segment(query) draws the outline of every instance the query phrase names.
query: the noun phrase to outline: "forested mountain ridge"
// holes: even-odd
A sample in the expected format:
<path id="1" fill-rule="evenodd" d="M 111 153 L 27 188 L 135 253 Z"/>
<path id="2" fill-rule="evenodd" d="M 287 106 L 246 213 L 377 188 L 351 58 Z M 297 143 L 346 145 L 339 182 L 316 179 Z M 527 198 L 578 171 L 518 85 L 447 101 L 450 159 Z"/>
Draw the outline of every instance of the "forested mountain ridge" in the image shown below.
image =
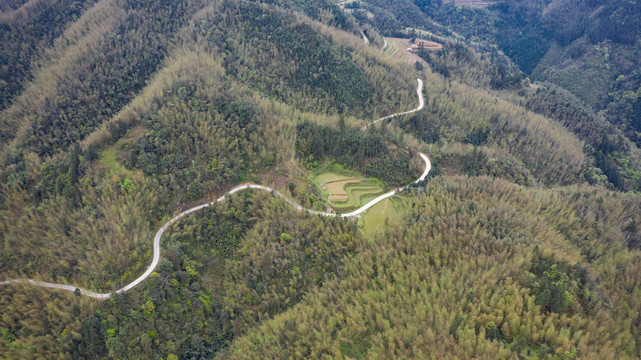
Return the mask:
<path id="1" fill-rule="evenodd" d="M 360 96 L 360 89 L 350 83 L 338 84 L 340 69 L 322 73 L 325 62 L 334 62 L 359 76 L 367 93 L 356 102 L 336 103 L 330 113 L 343 112 L 349 125 L 357 120 L 349 115 L 365 110 L 373 115 L 415 104 L 414 75 L 363 45 L 361 39 L 326 26 L 335 22 L 311 4 L 296 3 L 321 21 L 273 5 L 265 6 L 251 2 L 154 3 L 163 9 L 154 15 L 174 23 L 163 25 L 142 13 L 147 7 L 124 2 L 103 1 L 87 12 L 77 23 L 93 25 L 76 37 L 80 52 L 48 52 L 50 59 L 40 60 L 43 71 L 2 116 L 8 130 L 16 131 L 11 144 L 5 142 L 2 200 L 3 273 L 80 284 L 95 289 L 111 288 L 136 276 L 149 260 L 149 241 L 158 222 L 184 204 L 200 200 L 233 184 L 252 179 L 282 189 L 290 177 L 294 190 L 305 183 L 295 178 L 299 170 L 291 165 L 294 122 L 301 120 L 330 125 L 336 120 L 326 115 L 329 100 L 303 96 L 312 90 L 303 90 L 298 98 L 284 97 L 295 106 L 278 101 L 279 95 L 262 86 L 276 75 L 266 73 L 264 77 L 246 73 L 245 62 L 252 58 L 252 51 L 292 51 L 288 39 L 277 39 L 273 46 L 247 48 L 243 40 L 254 38 L 243 31 L 256 31 L 243 22 L 225 23 L 226 19 L 239 19 L 238 10 L 264 12 L 265 25 L 280 24 L 306 36 L 299 38 L 320 51 L 312 53 L 293 53 L 291 57 L 312 56 L 306 66 L 292 62 L 292 76 L 298 83 L 286 83 L 272 90 L 288 90 L 290 95 L 308 85 L 302 83 L 295 67 L 300 71 L 319 74 L 319 82 L 312 84 L 315 93 L 339 91 L 341 87 Z M 114 95 L 134 97 L 127 105 L 111 101 L 102 102 L 104 118 L 87 122 L 82 109 L 99 110 L 91 100 L 103 93 L 90 81 L 77 82 L 76 73 L 67 71 L 76 59 L 87 56 L 95 46 L 112 47 L 118 51 L 143 51 L 136 42 L 122 40 L 129 30 L 121 24 L 131 18 L 137 34 L 162 35 L 158 51 L 171 53 L 167 56 L 148 55 L 158 64 L 164 62 L 157 74 L 135 78 L 145 88 L 131 94 L 112 87 L 115 83 L 104 81 Z M 36 350 L 70 355 L 75 343 L 64 341 L 57 345 L 51 332 L 61 335 L 56 326 L 71 319 L 66 316 L 30 330 L 9 319 L 28 315 L 29 311 L 14 312 L 3 306 L 9 318 L 3 324 L 3 349 L 12 357 L 23 357 Z M 109 59 L 88 57 L 82 80 L 103 76 L 102 68 L 117 69 Z M 319 206 L 313 194 L 296 190 L 298 200 L 307 206 Z M 141 56 L 121 57 L 131 69 L 141 70 Z M 66 332 L 78 339 L 84 315 Z M 178 10 L 197 16 L 189 21 L 166 14 Z M 44 299 L 53 306 L 65 308 L 56 298 Z M 221 44 L 215 26 L 227 31 Z M 76 85 L 91 86 L 88 91 L 80 96 Z M 32 306 L 20 301 L 10 301 L 24 310 Z M 222 259 L 236 251 L 234 246 L 217 257 Z M 24 114 L 43 109 L 39 119 Z M 47 83 L 52 69 L 58 71 L 53 83 Z M 25 130 L 12 128 L 11 121 L 20 122 Z M 65 34 L 77 35 L 74 23 Z M 372 107 L 362 102 L 372 96 Z M 121 32 L 110 33 L 105 24 Z M 27 100 L 40 100 L 35 107 Z M 291 75 L 278 74 L 281 81 Z M 86 304 L 83 311 L 97 304 Z"/>
<path id="2" fill-rule="evenodd" d="M 210 58 L 200 59 L 194 51 L 172 57 L 172 64 L 164 69 L 134 104 L 134 109 L 125 109 L 122 116 L 117 115 L 104 127 L 93 133 L 87 140 L 72 148 L 65 157 L 40 158 L 37 153 L 24 151 L 15 158 L 16 163 L 6 167 L 4 172 L 8 187 L 19 186 L 29 193 L 36 206 L 42 205 L 44 211 L 48 203 L 55 207 L 62 206 L 54 197 L 63 195 L 73 208 L 86 203 L 79 198 L 100 187 L 92 178 L 110 175 L 115 184 L 122 180 L 113 177 L 124 175 L 132 180 L 137 171 L 124 172 L 116 165 L 119 161 L 131 169 L 141 171 L 140 175 L 152 177 L 164 186 L 172 183 L 178 197 L 164 199 L 176 205 L 205 197 L 207 187 L 238 183 L 247 177 L 282 160 L 275 150 L 268 151 L 264 148 L 270 135 L 274 142 L 281 136 L 293 136 L 287 130 L 288 124 L 273 121 L 289 110 L 285 107 L 276 108 L 266 100 L 247 96 L 252 91 L 235 82 L 234 78 L 242 80 L 241 76 L 225 76 L 225 66 Z M 123 137 L 118 145 L 112 148 L 96 161 L 98 147 L 104 147 L 106 142 Z M 160 206 L 135 220 L 152 219 L 155 213 L 163 214 L 165 207 Z M 193 22 L 193 35 L 200 35 L 203 21 Z M 212 123 L 227 123 L 228 126 L 214 127 L 212 139 Z M 213 13 L 206 9 L 200 12 L 205 19 Z M 386 81 L 399 83 L 404 77 L 393 80 L 382 74 Z M 107 196 L 110 192 L 96 193 L 97 197 Z M 205 40 L 205 44 L 216 44 L 214 39 Z M 406 91 L 410 100 L 412 92 L 410 86 Z M 101 202 L 97 199 L 88 203 L 96 205 Z M 103 163 L 110 169 L 104 174 Z M 231 3 L 229 11 L 237 10 Z M 397 95 L 392 102 L 403 98 Z M 200 179 L 194 184 L 194 175 Z M 186 129 L 197 129 L 194 133 Z"/>
<path id="3" fill-rule="evenodd" d="M 603 109 L 607 103 L 613 100 L 607 94 L 615 89 L 615 81 L 620 75 L 639 86 L 637 70 L 639 66 L 640 6 L 634 1 L 625 0 L 609 1 L 574 1 L 556 0 L 534 1 L 508 0 L 492 2 L 486 7 L 466 7 L 453 2 L 446 2 L 439 0 L 411 0 L 396 2 L 381 0 L 356 2 L 375 15 L 368 19 L 386 32 L 402 31 L 407 27 L 418 27 L 448 36 L 457 36 L 484 46 L 495 44 L 534 80 L 546 80 L 566 88 L 598 110 Z M 351 5 L 357 9 L 356 16 L 361 19 L 358 5 Z M 587 79 L 599 81 L 590 85 Z"/>
<path id="4" fill-rule="evenodd" d="M 53 41 L 60 37 L 66 26 L 79 18 L 87 8 L 92 5 L 95 1 L 57 1 L 40 4 L 34 1 L 14 4 L 9 1 L 3 3 L 7 8 L 0 13 L 0 41 L 3 45 L 0 54 L 0 110 L 6 108 L 11 101 L 22 89 L 25 81 L 31 80 L 33 62 L 41 56 L 39 52 L 53 45 Z"/>
<path id="5" fill-rule="evenodd" d="M 560 121 L 590 145 L 586 153 L 608 177 L 609 182 L 619 189 L 638 191 L 640 176 L 638 113 L 641 84 L 638 71 L 641 65 L 641 48 L 638 41 L 641 17 L 641 7 L 635 1 L 525 1 L 511 0 L 491 2 L 485 7 L 467 7 L 454 2 L 414 0 L 391 1 L 381 0 L 366 0 L 348 4 L 357 19 L 372 24 L 388 35 L 403 34 L 419 34 L 423 31 L 438 35 L 451 44 L 440 54 L 426 54 L 426 59 L 436 71 L 448 76 L 457 76 L 460 71 L 474 84 L 483 83 L 496 89 L 521 86 L 520 82 L 527 76 L 529 80 L 543 83 L 536 91 L 522 92 L 526 97 L 521 103 L 531 110 Z M 600 138 L 586 134 L 594 128 L 599 128 Z M 470 66 L 484 71 L 470 72 Z M 581 129 L 583 123 L 588 129 Z"/>
<path id="6" fill-rule="evenodd" d="M 151 262 L 153 233 L 177 212 L 216 198 L 239 183 L 252 182 L 272 187 L 307 208 L 325 211 L 328 204 L 322 189 L 311 182 L 311 174 L 325 164 L 375 178 L 389 189 L 406 182 L 416 169 L 418 151 L 428 153 L 434 165 L 427 182 L 414 186 L 363 216 L 379 225 L 372 236 L 358 219 L 344 220 L 297 212 L 281 198 L 265 193 L 236 193 L 226 201 L 185 217 L 169 228 L 161 240 L 161 261 L 149 278 L 129 292 L 102 302 L 69 293 L 19 284 L 0 287 L 0 358 L 120 358 L 161 359 L 321 357 L 362 358 L 635 358 L 639 356 L 641 204 L 637 195 L 614 191 L 615 176 L 603 169 L 621 169 L 621 163 L 608 163 L 624 152 L 616 135 L 590 110 L 567 100 L 550 111 L 566 93 L 521 88 L 522 75 L 501 55 L 485 57 L 476 45 L 441 38 L 446 52 L 424 56 L 425 66 L 398 62 L 380 49 L 383 45 L 379 32 L 326 1 L 191 0 L 178 2 L 99 0 L 77 10 L 77 18 L 38 38 L 37 52 L 30 53 L 29 74 L 16 74 L 21 83 L 0 115 L 2 143 L 0 178 L 0 268 L 3 278 L 32 278 L 102 291 L 115 290 L 139 276 Z M 373 119 L 416 107 L 416 74 L 424 81 L 425 109 L 358 132 Z M 12 1 L 0 6 L 3 17 L 28 3 L 33 13 L 68 3 Z M 15 17 L 10 38 L 29 25 L 26 18 Z M 629 187 L 634 175 L 625 173 L 619 188 Z M 632 147 L 628 168 L 638 172 Z M 362 40 L 361 28 L 371 39 L 370 46 Z M 578 119 L 592 124 L 585 132 Z"/>

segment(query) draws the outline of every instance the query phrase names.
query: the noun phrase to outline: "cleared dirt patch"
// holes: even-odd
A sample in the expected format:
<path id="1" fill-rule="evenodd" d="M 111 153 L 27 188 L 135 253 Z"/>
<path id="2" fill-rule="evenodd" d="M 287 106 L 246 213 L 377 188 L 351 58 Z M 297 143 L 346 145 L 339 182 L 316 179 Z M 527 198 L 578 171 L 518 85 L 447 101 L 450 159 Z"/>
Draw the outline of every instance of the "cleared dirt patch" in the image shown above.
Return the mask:
<path id="1" fill-rule="evenodd" d="M 493 1 L 481 0 L 445 0 L 445 2 L 449 2 L 458 4 L 463 6 L 482 7 L 488 7 L 488 6 L 493 4 L 494 2 Z"/>
<path id="2" fill-rule="evenodd" d="M 329 199 L 331 201 L 345 201 L 348 199 L 348 195 L 344 187 L 348 184 L 358 183 L 361 181 L 352 177 L 351 179 L 347 179 L 339 181 L 330 182 L 325 184 L 327 190 L 330 194 Z"/>
<path id="3" fill-rule="evenodd" d="M 436 42 L 417 38 L 412 44 L 409 38 L 398 38 L 386 37 L 387 42 L 392 41 L 401 49 L 407 51 L 408 48 L 415 49 L 412 51 L 418 51 L 422 43 L 424 50 L 434 50 L 434 51 L 442 49 L 443 45 Z"/>
<path id="4" fill-rule="evenodd" d="M 387 37 L 383 38 L 388 42 L 388 46 L 386 50 L 387 55 L 405 62 L 412 63 L 418 61 L 426 65 L 428 64 L 421 58 L 417 54 L 422 42 L 424 50 L 431 51 L 437 51 L 443 48 L 443 45 L 435 42 L 421 39 L 416 39 L 414 43 L 411 43 L 409 38 L 395 38 Z M 413 49 L 410 51 L 407 49 Z"/>

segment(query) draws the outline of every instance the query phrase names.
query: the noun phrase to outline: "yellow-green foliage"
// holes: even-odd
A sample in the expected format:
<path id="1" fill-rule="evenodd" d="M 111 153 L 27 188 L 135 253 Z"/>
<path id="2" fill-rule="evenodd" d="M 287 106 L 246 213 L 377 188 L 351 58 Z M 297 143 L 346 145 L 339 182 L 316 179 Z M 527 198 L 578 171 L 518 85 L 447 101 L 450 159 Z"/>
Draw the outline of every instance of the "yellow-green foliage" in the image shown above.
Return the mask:
<path id="1" fill-rule="evenodd" d="M 641 275 L 641 251 L 625 246 L 628 236 L 639 236 L 638 226 L 630 227 L 624 213 L 640 207 L 638 199 L 597 189 L 576 187 L 557 190 L 533 190 L 486 178 L 456 177 L 433 181 L 411 206 L 403 224 L 391 227 L 374 242 L 365 241 L 356 256 L 346 259 L 343 276 L 310 293 L 299 305 L 250 330 L 234 342 L 226 355 L 232 358 L 276 357 L 286 351 L 294 358 L 315 358 L 327 353 L 334 357 L 355 356 L 366 358 L 512 358 L 552 355 L 585 358 L 636 358 L 638 354 L 638 332 L 630 326 L 641 309 L 637 297 L 641 291 L 635 279 Z M 527 274 L 535 245 L 544 256 L 574 264 L 579 262 L 586 267 L 599 288 L 596 308 L 568 315 L 542 312 L 527 285 Z M 601 257 L 593 258 L 582 249 L 596 248 Z"/>
<path id="2" fill-rule="evenodd" d="M 426 86 L 429 98 L 428 107 L 428 117 L 434 120 L 442 130 L 442 136 L 446 139 L 460 142 L 465 141 L 471 130 L 487 127 L 489 131 L 488 145 L 506 150 L 525 164 L 541 182 L 551 184 L 565 184 L 575 182 L 586 160 L 583 151 L 583 143 L 563 127 L 544 117 L 530 112 L 521 107 L 497 98 L 487 91 L 473 88 L 451 81 L 446 81 L 441 77 L 426 71 Z"/>
<path id="3" fill-rule="evenodd" d="M 422 129 L 384 124 L 362 135 L 364 145 L 375 136 L 397 153 L 414 157 L 402 165 L 378 164 L 399 179 L 423 171 L 417 149 L 431 155 L 435 177 L 402 197 L 381 202 L 366 214 L 359 232 L 357 220 L 311 216 L 268 194 L 234 195 L 230 201 L 181 219 L 162 239 L 162 260 L 152 277 L 125 295 L 105 302 L 20 284 L 0 287 L 0 358 L 70 358 L 77 355 L 143 358 L 214 358 L 271 358 L 287 356 L 295 358 L 511 358 L 544 357 L 625 359 L 639 357 L 641 303 L 640 198 L 580 185 L 590 164 L 581 141 L 553 121 L 500 98 L 493 92 L 464 85 L 424 70 L 426 109 L 418 114 L 428 127 Z M 0 280 L 25 277 L 105 291 L 118 288 L 141 274 L 150 262 L 153 233 L 173 214 L 221 195 L 232 186 L 249 181 L 274 187 L 305 206 L 319 208 L 326 204 L 307 182 L 338 180 L 344 173 L 332 168 L 315 180 L 298 161 L 295 147 L 298 124 L 311 123 L 310 140 L 321 131 L 355 129 L 371 119 L 416 107 L 416 73 L 411 65 L 399 64 L 372 45 L 363 44 L 352 18 L 344 21 L 344 31 L 329 25 L 341 18 L 323 7 L 314 19 L 290 9 L 289 2 L 211 1 L 192 0 L 148 2 L 164 7 L 149 24 L 139 1 L 101 0 L 70 25 L 37 62 L 21 94 L 0 115 L 0 164 Z M 544 259 L 586 269 L 591 285 L 581 297 L 566 296 L 568 312 L 542 312 L 529 274 L 537 245 Z M 300 51 L 293 55 L 254 23 L 282 17 L 291 32 L 280 35 L 295 42 L 301 30 L 322 52 Z M 344 188 L 348 197 L 341 210 L 356 207 L 383 191 L 381 183 L 369 180 Z M 346 73 L 326 73 L 326 59 L 337 60 Z M 241 4 L 260 14 L 239 22 Z M 343 79 L 348 76 L 365 84 L 366 92 Z M 306 9 L 325 2 L 292 1 Z M 594 308 L 577 303 L 579 298 L 594 299 Z M 353 100 L 343 108 L 338 90 Z M 431 142 L 421 135 L 438 126 Z M 395 123 L 412 122 L 412 116 L 403 116 Z M 326 140 L 330 159 L 334 138 Z M 180 16 L 157 20 L 175 10 Z M 327 81 L 310 86 L 311 78 Z M 473 132 L 488 135 L 480 142 Z M 360 165 L 375 164 L 369 156 Z M 480 177 L 457 177 L 461 172 Z"/>

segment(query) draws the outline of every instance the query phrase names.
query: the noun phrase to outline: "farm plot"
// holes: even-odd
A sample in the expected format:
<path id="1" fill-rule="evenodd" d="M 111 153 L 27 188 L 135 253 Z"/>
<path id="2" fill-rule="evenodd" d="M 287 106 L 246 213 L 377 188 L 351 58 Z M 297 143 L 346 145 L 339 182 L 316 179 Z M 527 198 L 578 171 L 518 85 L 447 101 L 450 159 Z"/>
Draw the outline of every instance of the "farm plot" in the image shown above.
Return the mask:
<path id="1" fill-rule="evenodd" d="M 344 187 L 349 184 L 359 183 L 361 181 L 352 177 L 348 179 L 342 180 L 326 183 L 326 189 L 329 193 L 329 201 L 348 201 L 348 195 Z"/>
<path id="2" fill-rule="evenodd" d="M 328 201 L 328 205 L 337 210 L 344 212 L 361 206 L 370 200 L 383 193 L 385 187 L 382 182 L 374 178 L 364 179 L 361 174 L 345 168 L 339 164 L 332 163 L 322 165 L 314 171 L 311 177 L 312 183 L 315 184 L 323 195 Z"/>
<path id="3" fill-rule="evenodd" d="M 405 62 L 412 63 L 419 61 L 424 63 L 426 62 L 417 55 L 421 45 L 425 51 L 437 51 L 442 49 L 443 45 L 432 41 L 421 39 L 416 39 L 414 43 L 410 42 L 411 39 L 401 38 L 384 37 L 388 44 L 385 50 L 387 56 L 398 59 Z"/>
<path id="4" fill-rule="evenodd" d="M 374 180 L 362 180 L 362 181 L 347 183 L 344 186 L 344 190 L 346 194 L 345 200 L 339 201 L 333 201 L 332 204 L 335 208 L 343 210 L 360 207 L 368 201 L 383 193 L 383 187 Z"/>
<path id="5" fill-rule="evenodd" d="M 354 178 L 353 176 L 346 174 L 340 174 L 336 172 L 324 172 L 315 176 L 315 179 L 319 182 L 325 184 L 329 184 L 329 183 L 341 181 Z"/>

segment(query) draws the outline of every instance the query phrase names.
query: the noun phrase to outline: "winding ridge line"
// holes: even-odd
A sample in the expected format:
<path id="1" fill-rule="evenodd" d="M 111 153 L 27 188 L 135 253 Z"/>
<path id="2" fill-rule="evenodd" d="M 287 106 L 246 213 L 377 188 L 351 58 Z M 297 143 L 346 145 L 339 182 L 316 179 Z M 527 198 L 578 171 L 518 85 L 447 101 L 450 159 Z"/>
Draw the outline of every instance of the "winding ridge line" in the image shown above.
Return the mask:
<path id="1" fill-rule="evenodd" d="M 98 293 L 85 289 L 69 285 L 49 283 L 30 279 L 13 279 L 0 282 L 0 286 L 20 283 L 25 284 L 30 284 L 43 287 L 69 291 L 73 292 L 78 291 L 83 295 L 99 299 L 109 299 L 112 295 L 126 292 L 147 279 L 155 269 L 159 263 L 161 254 L 160 241 L 167 228 L 185 216 L 202 209 L 223 201 L 236 192 L 247 189 L 258 189 L 270 192 L 282 198 L 289 204 L 299 211 L 306 211 L 311 214 L 332 217 L 348 218 L 358 216 L 379 202 L 407 189 L 411 184 L 404 187 L 398 188 L 377 197 L 358 209 L 348 213 L 335 213 L 323 212 L 305 208 L 298 204 L 293 200 L 280 193 L 274 189 L 266 186 L 250 183 L 244 183 L 233 188 L 215 201 L 210 203 L 206 203 L 186 210 L 177 215 L 167 222 L 159 229 L 155 235 L 153 243 L 153 258 L 151 264 L 143 274 L 132 282 L 124 287 L 115 291 L 106 293 Z M 420 111 L 424 106 L 424 99 L 422 94 L 423 84 L 422 79 L 417 79 L 418 83 L 417 90 L 417 95 L 419 99 L 419 106 L 412 110 L 394 114 L 381 118 L 368 124 L 361 129 L 364 130 L 375 123 L 398 116 Z M 413 183 L 417 183 L 424 180 L 432 167 L 429 158 L 423 153 L 419 153 L 420 157 L 425 161 L 425 169 L 422 175 Z"/>

